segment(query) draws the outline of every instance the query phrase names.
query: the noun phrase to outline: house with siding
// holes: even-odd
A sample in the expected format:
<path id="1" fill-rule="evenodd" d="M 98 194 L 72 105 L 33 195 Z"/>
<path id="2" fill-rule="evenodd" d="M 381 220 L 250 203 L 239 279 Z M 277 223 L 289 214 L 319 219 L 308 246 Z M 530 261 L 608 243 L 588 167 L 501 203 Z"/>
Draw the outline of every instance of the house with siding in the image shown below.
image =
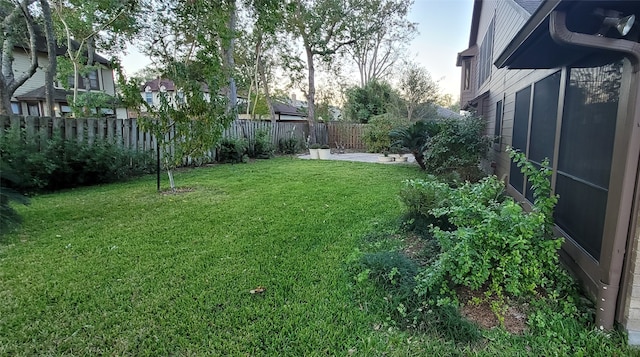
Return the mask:
<path id="1" fill-rule="evenodd" d="M 45 70 L 49 63 L 44 37 L 40 36 L 37 41 L 37 52 L 38 66 L 35 74 L 16 90 L 11 100 L 13 114 L 35 116 L 50 116 L 47 112 L 45 94 Z M 101 108 L 100 115 L 115 116 L 119 118 L 127 118 L 127 112 L 125 108 L 119 108 L 115 105 L 116 101 L 116 89 L 113 69 L 108 60 L 96 53 L 94 57 L 96 69 L 88 74 L 89 88 L 85 88 L 85 82 L 80 78 L 78 90 L 80 93 L 90 91 L 104 93 L 114 97 L 113 106 L 109 108 Z M 74 93 L 65 89 L 62 83 L 56 82 L 54 86 L 54 116 L 66 116 L 72 112 L 67 98 Z M 31 58 L 29 50 L 16 45 L 13 52 L 13 71 L 18 74 L 26 72 L 30 66 Z M 58 48 L 56 55 L 62 57 L 65 53 L 64 48 Z M 68 84 L 73 88 L 73 78 L 70 78 Z"/>
<path id="2" fill-rule="evenodd" d="M 509 193 L 529 208 L 533 198 L 530 185 L 516 166 L 511 163 L 505 151 L 509 146 L 525 153 L 530 161 L 539 166 L 546 157 L 550 160 L 552 190 L 560 197 L 554 215 L 557 235 L 566 238 L 561 253 L 563 260 L 581 281 L 597 305 L 596 324 L 606 330 L 618 323 L 628 331 L 630 344 L 640 345 L 640 259 L 638 255 L 640 202 L 640 45 L 640 24 L 633 24 L 631 15 L 640 16 L 640 1 L 475 0 L 468 48 L 458 54 L 457 65 L 461 67 L 461 102 L 463 109 L 472 109 L 487 120 L 487 134 L 498 136 L 491 153 L 497 175 L 505 181 Z"/>

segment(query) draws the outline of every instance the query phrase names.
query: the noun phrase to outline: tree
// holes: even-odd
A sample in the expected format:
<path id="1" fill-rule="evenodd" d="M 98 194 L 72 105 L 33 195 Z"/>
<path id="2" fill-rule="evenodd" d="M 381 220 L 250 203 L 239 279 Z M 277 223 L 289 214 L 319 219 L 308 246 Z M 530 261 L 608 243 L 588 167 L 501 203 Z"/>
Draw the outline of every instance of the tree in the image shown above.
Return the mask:
<path id="1" fill-rule="evenodd" d="M 227 57 L 233 48 L 235 1 L 212 2 L 201 0 L 177 0 L 155 3 L 145 18 L 146 24 L 142 34 L 143 50 L 150 55 L 155 65 L 160 68 L 164 78 L 172 80 L 181 96 L 173 96 L 161 91 L 159 107 L 150 105 L 141 97 L 139 84 L 134 80 L 126 81 L 121 74 L 120 81 L 124 99 L 130 108 L 143 108 L 139 121 L 143 129 L 152 132 L 158 141 L 163 165 L 169 177 L 171 189 L 175 190 L 174 169 L 188 158 L 196 160 L 205 156 L 212 150 L 221 137 L 224 129 L 236 117 L 235 105 L 231 106 L 232 96 L 219 96 L 222 91 L 233 91 L 233 62 Z"/>
<path id="2" fill-rule="evenodd" d="M 306 93 L 308 104 L 308 117 L 311 142 L 316 142 L 314 124 L 316 118 L 315 105 L 315 58 L 319 56 L 324 62 L 330 62 L 335 54 L 345 46 L 355 43 L 364 37 L 372 28 L 364 25 L 369 20 L 362 15 L 366 13 L 365 6 L 369 0 L 290 0 L 287 4 L 287 17 L 285 21 L 287 31 L 296 38 L 301 40 L 304 48 L 307 67 L 308 84 Z"/>
<path id="3" fill-rule="evenodd" d="M 65 58 L 60 60 L 58 76 L 61 83 L 69 85 L 68 78 L 72 77 L 73 88 L 72 105 L 76 111 L 81 113 L 89 108 L 94 108 L 104 103 L 98 103 L 104 100 L 103 96 L 91 94 L 90 75 L 100 68 L 95 65 L 95 59 L 96 49 L 104 52 L 119 51 L 123 49 L 125 41 L 132 38 L 138 31 L 138 17 L 141 7 L 141 2 L 134 0 L 51 0 L 58 38 L 63 41 L 66 52 Z M 80 94 L 78 90 L 81 79 L 87 92 Z"/>
<path id="4" fill-rule="evenodd" d="M 414 0 L 376 0 L 369 3 L 367 14 L 368 22 L 366 22 L 371 29 L 365 38 L 345 47 L 347 56 L 357 65 L 360 78 L 360 87 L 364 87 L 372 80 L 383 80 L 388 74 L 405 49 L 404 46 L 411 41 L 417 32 L 415 25 L 407 20 L 408 12 Z"/>
<path id="5" fill-rule="evenodd" d="M 0 3 L 0 14 L 2 18 L 0 33 L 0 39 L 2 42 L 2 49 L 0 55 L 0 115 L 12 114 L 11 105 L 11 98 L 14 94 L 16 90 L 35 74 L 38 64 L 36 45 L 37 35 L 35 27 L 35 21 L 31 11 L 30 6 L 36 0 L 22 0 L 18 2 L 9 2 L 2 0 Z M 14 57 L 13 53 L 16 46 L 23 47 L 30 60 L 27 69 L 17 76 L 14 70 L 13 65 Z"/>
<path id="6" fill-rule="evenodd" d="M 406 110 L 407 118 L 411 121 L 424 117 L 429 111 L 438 98 L 438 87 L 437 82 L 433 81 L 428 71 L 414 63 L 410 63 L 405 66 L 402 72 L 399 85 L 399 92 Z"/>
<path id="7" fill-rule="evenodd" d="M 347 119 L 354 122 L 367 123 L 371 117 L 385 113 L 388 111 L 390 103 L 397 98 L 397 94 L 388 83 L 380 81 L 374 79 L 370 81 L 363 87 L 354 86 L 347 89 L 345 93 L 346 97 L 346 102 L 344 106 L 344 112 Z"/>

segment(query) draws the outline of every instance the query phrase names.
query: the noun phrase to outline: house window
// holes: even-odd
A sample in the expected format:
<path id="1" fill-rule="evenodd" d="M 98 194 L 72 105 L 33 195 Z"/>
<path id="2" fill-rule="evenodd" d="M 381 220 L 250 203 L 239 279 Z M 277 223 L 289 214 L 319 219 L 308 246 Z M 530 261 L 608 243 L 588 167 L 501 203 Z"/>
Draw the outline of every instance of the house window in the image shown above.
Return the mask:
<path id="1" fill-rule="evenodd" d="M 145 100 L 147 104 L 152 105 L 153 103 L 153 93 L 151 92 L 145 92 Z"/>
<path id="2" fill-rule="evenodd" d="M 494 41 L 494 31 L 495 19 L 490 23 L 482 43 L 480 47 L 480 51 L 478 65 L 478 88 L 482 85 L 491 74 L 492 66 L 493 43 Z"/>
<path id="3" fill-rule="evenodd" d="M 72 111 L 71 107 L 67 104 L 69 103 L 60 103 L 60 112 L 62 116 L 69 116 Z"/>
<path id="4" fill-rule="evenodd" d="M 90 90 L 98 90 L 101 88 L 99 87 L 98 72 L 96 71 L 92 71 L 87 74 L 87 78 L 89 82 Z M 78 89 L 86 89 L 85 84 L 85 80 L 82 76 L 78 75 Z M 74 88 L 74 79 L 73 75 L 68 77 L 68 84 L 69 88 Z"/>
<path id="5" fill-rule="evenodd" d="M 183 104 L 185 103 L 184 96 L 184 92 L 180 91 L 179 90 L 176 94 L 176 102 L 179 104 Z"/>
<path id="6" fill-rule="evenodd" d="M 556 193 L 560 195 L 554 217 L 558 225 L 593 257 L 598 261 L 600 256 L 610 177 L 622 72 L 622 62 L 616 63 L 594 68 L 570 68 L 568 75 L 569 80 L 566 92 L 560 142 L 558 153 L 558 163 Z"/>
<path id="7" fill-rule="evenodd" d="M 39 106 L 37 102 L 29 102 L 28 104 L 27 102 L 28 114 L 28 115 L 33 116 L 40 116 L 40 111 Z"/>
<path id="8" fill-rule="evenodd" d="M 496 114 L 495 118 L 494 137 L 494 143 L 498 145 L 495 146 L 496 151 L 500 151 L 501 137 L 502 118 L 502 114 L 503 108 L 502 101 L 498 101 L 496 104 Z"/>
<path id="9" fill-rule="evenodd" d="M 470 66 L 471 68 L 470 60 L 466 60 L 463 62 L 464 74 L 464 79 L 463 90 L 469 90 L 470 88 L 470 83 L 471 71 Z"/>
<path id="10" fill-rule="evenodd" d="M 528 137 L 529 123 L 529 115 L 531 92 L 531 87 L 529 86 L 516 93 L 515 103 L 514 122 L 512 141 L 512 147 L 515 149 L 526 153 L 526 149 Z M 509 183 L 520 193 L 524 193 L 524 177 L 516 163 L 511 162 L 510 175 Z"/>
<path id="11" fill-rule="evenodd" d="M 11 106 L 12 112 L 13 114 L 20 115 L 22 114 L 22 110 L 21 106 L 19 102 L 11 102 Z"/>

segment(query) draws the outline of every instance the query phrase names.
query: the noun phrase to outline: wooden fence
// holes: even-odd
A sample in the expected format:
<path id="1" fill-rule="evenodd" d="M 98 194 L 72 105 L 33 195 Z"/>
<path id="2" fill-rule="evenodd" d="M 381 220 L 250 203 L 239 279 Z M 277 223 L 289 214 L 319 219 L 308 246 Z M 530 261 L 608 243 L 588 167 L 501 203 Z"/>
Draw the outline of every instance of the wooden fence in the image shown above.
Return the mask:
<path id="1" fill-rule="evenodd" d="M 104 140 L 117 143 L 127 148 L 138 150 L 151 150 L 155 148 L 156 144 L 155 138 L 150 134 L 140 129 L 136 119 L 90 118 L 81 118 L 73 119 L 25 116 L 0 116 L 0 135 L 4 134 L 4 129 L 12 128 L 19 128 L 24 130 L 25 135 L 42 145 L 56 133 L 67 139 L 86 140 L 91 143 L 97 140 Z M 283 122 L 255 121 L 241 119 L 233 122 L 224 132 L 223 136 L 228 137 L 246 138 L 250 140 L 254 139 L 258 131 L 265 131 L 270 135 L 273 144 L 277 146 L 280 139 L 293 137 L 302 143 L 306 142 L 309 135 L 309 126 L 307 122 Z M 348 149 L 364 149 L 362 135 L 365 125 L 359 124 L 330 122 L 326 123 L 314 123 L 317 143 L 327 144 L 334 148 L 337 144 Z"/>

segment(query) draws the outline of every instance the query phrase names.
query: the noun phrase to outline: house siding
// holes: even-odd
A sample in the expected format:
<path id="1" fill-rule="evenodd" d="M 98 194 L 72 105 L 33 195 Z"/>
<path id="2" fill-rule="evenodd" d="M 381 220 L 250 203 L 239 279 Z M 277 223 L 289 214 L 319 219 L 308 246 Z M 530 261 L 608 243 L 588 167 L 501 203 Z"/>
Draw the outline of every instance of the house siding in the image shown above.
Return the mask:
<path id="1" fill-rule="evenodd" d="M 538 70 L 520 70 L 498 69 L 493 65 L 491 74 L 481 86 L 472 86 L 472 93 L 461 92 L 461 99 L 479 98 L 477 109 L 487 122 L 487 134 L 493 135 L 495 126 L 496 102 L 503 100 L 501 135 L 499 150 L 491 150 L 491 158 L 495 163 L 495 174 L 507 183 L 509 182 L 510 161 L 505 152 L 506 147 L 512 145 L 513 137 L 516 93 L 560 70 L 561 68 Z M 618 302 L 616 320 L 622 324 L 628 332 L 630 345 L 640 345 L 640 254 L 638 254 L 640 237 L 640 193 L 637 193 L 633 221 L 628 223 L 635 228 L 633 235 L 628 238 L 623 278 Z M 495 16 L 495 28 L 493 48 L 493 61 L 503 51 L 526 22 L 530 15 L 512 0 L 503 1 L 483 1 L 476 39 L 471 39 L 470 47 L 475 43 L 479 48 L 490 23 Z M 602 283 L 598 274 L 605 274 L 595 261 L 597 272 L 588 269 L 584 257 L 576 255 L 576 245 L 564 247 L 563 257 L 570 259 L 579 259 L 571 266 L 587 270 L 575 272 L 583 280 L 589 292 L 595 296 L 598 294 L 592 288 Z M 613 207 L 618 204 L 622 195 L 627 193 L 612 190 L 610 203 Z M 614 167 L 621 165 L 614 162 L 611 169 L 612 175 L 620 175 L 620 170 L 614 172 Z M 619 186 L 621 179 L 611 180 L 611 187 Z M 625 131 L 623 122 L 619 122 L 617 130 Z M 476 67 L 472 78 L 477 80 L 478 74 Z M 613 217 L 612 211 L 607 207 L 607 215 Z M 611 234 L 611 229 L 607 229 L 604 234 Z M 609 217 L 609 226 L 614 221 Z M 619 140 L 625 139 L 623 134 Z M 635 186 L 640 187 L 640 182 Z"/>
<path id="2" fill-rule="evenodd" d="M 15 91 L 13 101 L 15 97 L 43 86 L 45 82 L 45 69 L 48 64 L 48 60 L 47 56 L 39 54 L 38 57 L 38 67 L 34 75 L 30 78 L 20 87 Z M 30 66 L 30 57 L 28 54 L 14 51 L 14 60 L 13 67 L 16 77 L 21 75 L 27 72 Z"/>

